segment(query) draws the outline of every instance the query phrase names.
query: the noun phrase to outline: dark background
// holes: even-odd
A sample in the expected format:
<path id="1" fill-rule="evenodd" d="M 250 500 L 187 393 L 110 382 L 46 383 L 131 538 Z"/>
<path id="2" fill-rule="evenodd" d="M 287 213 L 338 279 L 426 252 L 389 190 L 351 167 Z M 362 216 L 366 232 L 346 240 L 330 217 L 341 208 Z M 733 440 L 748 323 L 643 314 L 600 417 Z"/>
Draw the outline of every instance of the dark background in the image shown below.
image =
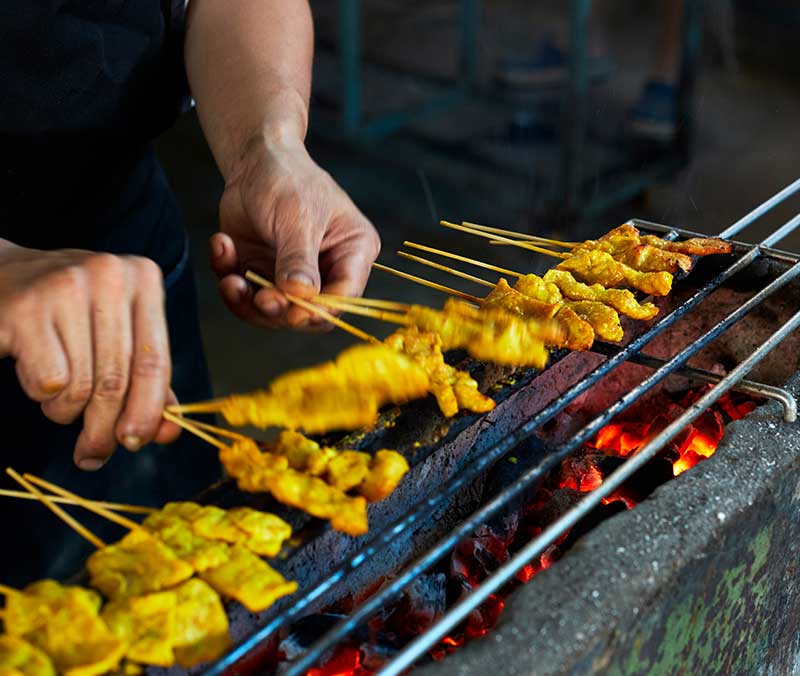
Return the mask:
<path id="1" fill-rule="evenodd" d="M 343 46 L 337 31 L 340 1 L 313 1 L 318 43 L 309 145 L 313 157 L 335 177 L 373 221 L 383 237 L 382 262 L 477 293 L 481 287 L 440 275 L 393 255 L 406 238 L 537 272 L 547 263 L 538 257 L 499 249 L 435 226 L 436 218 L 477 221 L 545 235 L 552 232 L 572 239 L 592 235 L 636 217 L 707 233 L 719 232 L 800 175 L 800 99 L 796 36 L 800 23 L 798 3 L 709 1 L 700 4 L 704 11 L 689 119 L 678 122 L 692 135 L 683 155 L 673 144 L 651 144 L 632 139 L 625 125 L 652 62 L 662 10 L 659 2 L 596 2 L 587 46 L 604 54 L 612 65 L 609 76 L 592 84 L 585 99 L 585 141 L 574 163 L 581 174 L 587 203 L 607 196 L 612 203 L 590 212 L 563 199 L 557 186 L 564 169 L 562 158 L 568 78 L 553 87 L 516 91 L 495 83 L 499 60 L 533 54 L 544 35 L 568 45 L 570 3 L 527 0 L 488 0 L 482 3 L 475 53 L 479 65 L 477 81 L 463 101 L 385 137 L 365 138 L 344 132 L 338 118 L 343 87 L 337 54 Z M 192 112 L 159 141 L 159 151 L 186 213 L 200 293 L 202 332 L 218 394 L 261 386 L 279 371 L 327 358 L 353 339 L 339 331 L 321 335 L 263 331 L 243 325 L 224 309 L 207 263 L 207 240 L 217 226 L 217 207 L 223 185 Z M 375 67 L 376 63 L 453 78 L 458 76 L 461 1 L 363 0 L 362 5 L 363 106 L 371 118 L 379 112 L 400 110 L 447 90 L 415 75 L 391 73 Z M 441 303 L 442 295 L 375 271 L 367 293 L 373 296 Z M 764 230 L 786 221 L 797 209 L 796 202 L 779 209 L 740 237 L 755 242 Z M 623 199 L 615 196 L 621 186 L 634 186 L 673 156 L 676 165 Z M 383 336 L 389 328 L 364 320 L 356 323 Z M 798 251 L 800 235 L 783 241 L 782 248 Z M 614 178 L 613 191 L 604 180 L 609 170 Z"/>

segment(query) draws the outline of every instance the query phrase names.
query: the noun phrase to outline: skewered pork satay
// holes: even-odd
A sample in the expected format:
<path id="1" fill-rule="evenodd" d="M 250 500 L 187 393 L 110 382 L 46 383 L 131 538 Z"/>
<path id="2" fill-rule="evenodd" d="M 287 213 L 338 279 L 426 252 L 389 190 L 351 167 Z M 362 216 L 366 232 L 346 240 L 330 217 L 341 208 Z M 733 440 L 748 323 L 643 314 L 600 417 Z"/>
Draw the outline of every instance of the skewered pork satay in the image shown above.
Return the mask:
<path id="1" fill-rule="evenodd" d="M 228 619 L 218 594 L 204 580 L 192 578 L 174 590 L 177 597 L 174 652 L 177 662 L 184 667 L 189 667 L 219 658 L 231 644 Z"/>
<path id="2" fill-rule="evenodd" d="M 613 308 L 618 312 L 634 319 L 643 320 L 649 320 L 656 316 L 660 310 L 651 302 L 639 303 L 634 294 L 626 289 L 607 289 L 600 284 L 587 285 L 576 280 L 571 273 L 564 270 L 552 269 L 546 272 L 543 278 L 544 282 L 554 285 L 565 298 L 576 301 L 597 301 L 605 304 Z M 514 287 L 526 294 L 524 280 L 533 275 L 529 275 L 519 280 Z"/>
<path id="3" fill-rule="evenodd" d="M 87 568 L 89 572 L 91 585 L 102 592 L 109 599 L 145 594 L 171 588 L 191 577 L 194 571 L 191 565 L 180 559 L 171 549 L 155 536 L 142 527 L 131 531 L 116 543 L 97 550 L 87 559 Z"/>
<path id="4" fill-rule="evenodd" d="M 639 230 L 630 224 L 623 224 L 607 233 L 596 240 L 588 240 L 573 249 L 573 253 L 596 250 L 609 253 L 614 259 L 641 272 L 659 272 L 664 271 L 672 273 L 680 271 L 687 273 L 691 270 L 693 263 L 691 257 L 677 250 L 671 250 L 643 242 Z"/>
<path id="5" fill-rule="evenodd" d="M 651 295 L 666 296 L 670 293 L 673 276 L 668 272 L 640 272 L 616 260 L 607 252 L 595 250 L 587 250 L 576 254 L 562 261 L 556 266 L 558 270 L 562 270 L 570 272 L 579 280 L 589 284 L 598 283 L 607 288 L 625 285 Z"/>
<path id="6" fill-rule="evenodd" d="M 358 345 L 342 352 L 336 360 L 316 367 L 290 372 L 276 379 L 267 390 L 245 395 L 235 395 L 222 402 L 221 412 L 230 424 L 238 426 L 249 424 L 262 428 L 273 426 L 304 430 L 310 433 L 321 433 L 337 429 L 353 429 L 375 425 L 379 408 L 389 403 L 400 404 L 426 395 L 429 387 L 428 377 L 418 365 L 398 352 L 382 345 Z"/>
<path id="7" fill-rule="evenodd" d="M 197 572 L 219 565 L 225 562 L 229 556 L 229 546 L 226 542 L 214 541 L 197 535 L 193 530 L 191 524 L 177 515 L 160 511 L 151 515 L 143 522 L 143 526 L 166 545 L 183 561 L 187 563 Z"/>
<path id="8" fill-rule="evenodd" d="M 546 289 L 544 284 L 535 284 L 531 278 L 535 278 L 541 282 L 543 281 L 534 275 L 526 275 L 526 283 L 521 286 L 538 294 L 539 298 L 545 296 L 550 302 L 545 303 L 517 289 L 518 283 L 514 288 L 510 287 L 505 279 L 501 278 L 493 290 L 487 295 L 482 307 L 499 307 L 523 317 L 537 317 L 539 312 L 545 313 L 545 317 L 552 317 L 564 327 L 565 335 L 561 342 L 548 344 L 549 347 L 566 347 L 571 350 L 584 351 L 590 348 L 594 340 L 594 331 L 592 326 L 561 300 L 557 289 Z"/>
<path id="9" fill-rule="evenodd" d="M 720 238 L 692 238 L 681 241 L 674 241 L 665 240 L 654 235 L 643 235 L 641 239 L 643 243 L 660 248 L 667 251 L 678 252 L 683 254 L 695 256 L 718 255 L 730 254 L 734 248 L 732 244 Z"/>
<path id="10" fill-rule="evenodd" d="M 19 637 L 8 635 L 0 635 L 0 675 L 5 676 L 56 676 L 56 672 L 52 662 L 46 653 Z"/>
<path id="11" fill-rule="evenodd" d="M 468 303 L 451 299 L 446 302 L 443 311 L 438 311 L 424 306 L 412 306 L 407 315 L 411 323 L 422 329 L 437 332 L 442 340 L 442 350 L 465 348 L 474 358 L 510 366 L 532 366 L 543 369 L 550 355 L 546 345 L 563 341 L 566 333 L 561 324 L 553 319 L 531 319 L 518 317 L 503 309 L 497 308 L 480 309 Z"/>
<path id="12" fill-rule="evenodd" d="M 353 497 L 327 484 L 321 478 L 310 476 L 289 467 L 289 459 L 284 455 L 261 451 L 255 442 L 249 439 L 235 442 L 232 446 L 220 450 L 220 460 L 231 477 L 235 478 L 240 489 L 249 492 L 269 492 L 281 503 L 298 508 L 316 517 L 329 520 L 334 529 L 356 536 L 367 532 L 366 500 L 362 496 Z"/>
<path id="13" fill-rule="evenodd" d="M 618 313 L 612 308 L 598 301 L 575 301 L 568 303 L 568 307 L 578 315 L 581 319 L 590 324 L 596 336 L 608 341 L 620 341 L 624 336 Z"/>
<path id="14" fill-rule="evenodd" d="M 241 545 L 232 545 L 229 559 L 219 566 L 207 569 L 200 573 L 201 578 L 207 582 L 216 590 L 236 600 L 252 612 L 260 612 L 273 605 L 276 600 L 297 590 L 297 582 L 288 581 L 259 557 Z"/>
<path id="15" fill-rule="evenodd" d="M 123 657 L 126 645 L 114 636 L 99 614 L 100 599 L 96 593 L 75 586 L 64 586 L 52 580 L 44 580 L 30 585 L 23 590 L 7 593 L 3 619 L 6 633 L 26 640 L 48 655 L 58 672 L 67 676 L 98 676 L 114 669 Z"/>
<path id="16" fill-rule="evenodd" d="M 445 362 L 441 346 L 441 338 L 434 332 L 421 330 L 414 326 L 398 329 L 385 340 L 386 344 L 404 353 L 422 367 L 429 376 L 431 392 L 435 397 L 442 413 L 445 417 L 452 417 L 461 410 L 467 410 L 477 413 L 482 413 L 493 409 L 495 404 L 493 400 L 479 392 L 477 383 L 468 372 L 459 370 Z"/>

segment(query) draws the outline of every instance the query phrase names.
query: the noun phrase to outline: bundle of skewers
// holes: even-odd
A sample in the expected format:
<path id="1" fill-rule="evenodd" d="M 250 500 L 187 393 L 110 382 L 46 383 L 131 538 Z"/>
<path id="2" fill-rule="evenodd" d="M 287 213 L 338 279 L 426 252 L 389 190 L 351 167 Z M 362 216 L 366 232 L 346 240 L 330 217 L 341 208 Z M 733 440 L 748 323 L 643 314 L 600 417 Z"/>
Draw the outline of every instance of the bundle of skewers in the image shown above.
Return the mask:
<path id="1" fill-rule="evenodd" d="M 335 360 L 281 375 L 262 391 L 170 407 L 163 416 L 218 448 L 221 463 L 243 492 L 269 493 L 279 502 L 330 522 L 333 528 L 356 537 L 368 532 L 367 504 L 390 496 L 410 467 L 404 457 L 390 448 L 371 453 L 323 446 L 303 435 L 368 428 L 376 424 L 381 409 L 432 395 L 447 419 L 463 411 L 486 413 L 495 406 L 470 373 L 447 363 L 444 353 L 461 348 L 477 359 L 506 366 L 545 368 L 552 349 L 589 350 L 595 339 L 618 342 L 624 338 L 620 315 L 644 322 L 657 316 L 659 307 L 641 296 L 667 296 L 675 275 L 687 275 L 698 256 L 731 253 L 731 243 L 712 237 L 673 242 L 641 233 L 628 223 L 596 240 L 565 242 L 485 226 L 442 222 L 443 226 L 488 239 L 493 245 L 512 246 L 559 259 L 558 264 L 540 277 L 420 244 L 405 241 L 406 247 L 474 266 L 499 275 L 495 282 L 407 252 L 397 252 L 403 257 L 491 289 L 484 298 L 379 264 L 374 267 L 451 295 L 441 309 L 386 300 L 319 295 L 310 299 L 286 297 L 363 341 L 343 351 Z M 159 510 L 89 501 L 36 477 L 9 472 L 29 491 L 18 496 L 39 500 L 98 547 L 87 562 L 91 590 L 46 580 L 19 590 L 0 588 L 7 599 L 2 614 L 6 634 L 0 635 L 0 674 L 94 676 L 124 665 L 192 665 L 218 657 L 230 643 L 223 599 L 233 599 L 256 613 L 297 589 L 261 557 L 275 557 L 292 533 L 289 525 L 277 516 L 247 508 L 226 510 L 192 503 L 170 503 Z M 129 531 L 121 540 L 108 546 L 62 510 L 59 501 L 75 504 L 114 521 Z M 264 444 L 239 432 L 191 419 L 190 414 L 219 413 L 231 427 L 282 428 L 275 441 Z M 334 312 L 378 319 L 400 327 L 383 341 L 346 321 Z M 141 524 L 119 514 L 124 510 L 147 514 Z M 251 272 L 247 277 L 258 286 L 271 283 Z"/>

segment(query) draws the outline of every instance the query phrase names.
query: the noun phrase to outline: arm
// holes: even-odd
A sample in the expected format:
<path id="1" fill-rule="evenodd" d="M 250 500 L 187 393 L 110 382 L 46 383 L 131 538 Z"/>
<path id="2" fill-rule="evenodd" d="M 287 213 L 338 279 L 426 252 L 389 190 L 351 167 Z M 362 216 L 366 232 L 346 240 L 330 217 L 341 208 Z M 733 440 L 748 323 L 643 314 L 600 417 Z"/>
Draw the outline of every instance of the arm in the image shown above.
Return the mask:
<path id="1" fill-rule="evenodd" d="M 191 0 L 189 10 L 185 55 L 188 75 L 203 130 L 227 185 L 220 206 L 220 232 L 212 238 L 211 264 L 220 278 L 220 289 L 229 307 L 243 319 L 264 325 L 302 325 L 309 320 L 308 314 L 296 307 L 289 309 L 283 294 L 263 289 L 253 297 L 242 275 L 248 266 L 274 279 L 279 287 L 307 297 L 320 289 L 330 293 L 354 295 L 362 292 L 380 243 L 371 224 L 330 177 L 314 163 L 305 149 L 313 47 L 313 28 L 307 0 Z"/>

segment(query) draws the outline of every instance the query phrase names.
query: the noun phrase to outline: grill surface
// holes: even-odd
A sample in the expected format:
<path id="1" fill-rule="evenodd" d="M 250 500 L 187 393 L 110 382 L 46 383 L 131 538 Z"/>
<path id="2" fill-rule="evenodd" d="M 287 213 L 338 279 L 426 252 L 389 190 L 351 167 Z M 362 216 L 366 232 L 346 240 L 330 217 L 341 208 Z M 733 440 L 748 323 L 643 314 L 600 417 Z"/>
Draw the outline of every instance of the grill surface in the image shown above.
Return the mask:
<path id="1" fill-rule="evenodd" d="M 675 354 L 564 443 L 551 450 L 519 478 L 461 522 L 454 525 L 394 579 L 323 636 L 286 673 L 292 676 L 304 674 L 325 652 L 340 641 L 480 525 L 484 523 L 516 497 L 542 479 L 559 461 L 591 439 L 608 421 L 685 366 L 686 362 L 768 298 L 800 275 L 799 257 L 770 249 L 800 224 L 798 215 L 758 245 L 736 244 L 732 263 L 714 275 L 682 303 L 620 349 L 609 348 L 610 356 L 588 373 L 574 372 L 578 380 L 526 421 L 522 420 L 513 433 L 476 424 L 477 416 L 463 416 L 444 429 L 435 415 L 419 415 L 426 404 L 413 404 L 394 420 L 385 420 L 375 433 L 342 439 L 341 444 L 362 448 L 395 447 L 405 451 L 412 463 L 436 464 L 438 451 L 465 434 L 474 434 L 473 449 L 460 467 L 409 510 L 372 535 L 365 536 L 359 552 L 336 559 L 345 561 L 292 599 L 292 604 L 275 610 L 263 627 L 241 642 L 233 651 L 206 671 L 207 676 L 217 676 L 278 631 L 311 610 L 318 601 L 354 577 L 373 558 L 391 553 L 399 557 L 397 543 L 449 504 L 496 461 L 594 387 L 605 376 L 640 353 L 645 346 L 684 317 L 721 286 L 757 261 L 774 273 L 763 288 L 699 338 Z M 400 674 L 487 598 L 505 584 L 522 567 L 588 513 L 649 460 L 683 428 L 736 384 L 800 324 L 799 311 L 718 383 L 708 393 L 611 475 L 597 488 L 511 558 L 471 594 L 449 609 L 430 630 L 420 635 L 380 672 L 387 675 Z M 500 386 L 493 396 L 501 401 L 556 372 L 569 381 L 570 361 L 560 352 L 544 373 L 527 372 L 514 374 L 514 381 L 502 382 L 503 372 L 488 368 L 482 377 Z M 721 234 L 729 239 L 777 204 L 800 189 L 798 180 Z M 635 226 L 673 238 L 701 235 L 634 220 Z M 315 547 L 317 526 L 311 524 L 303 533 L 311 548 Z M 786 399 L 785 416 L 792 417 L 792 398 L 773 392 Z M 292 553 L 284 570 L 303 552 Z M 219 488 L 215 496 L 224 500 L 225 492 Z"/>

